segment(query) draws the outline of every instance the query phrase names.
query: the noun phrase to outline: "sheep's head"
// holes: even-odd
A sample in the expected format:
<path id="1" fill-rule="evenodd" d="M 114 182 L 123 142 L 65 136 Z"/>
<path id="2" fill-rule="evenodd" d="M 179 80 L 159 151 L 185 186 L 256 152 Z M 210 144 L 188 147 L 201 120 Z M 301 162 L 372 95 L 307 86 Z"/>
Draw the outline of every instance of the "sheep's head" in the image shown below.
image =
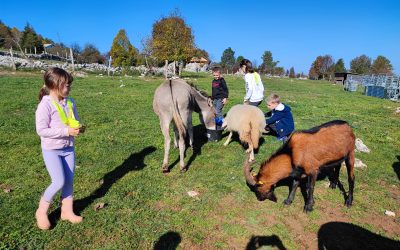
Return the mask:
<path id="1" fill-rule="evenodd" d="M 260 173 L 255 175 L 254 176 L 251 172 L 250 165 L 251 163 L 249 162 L 250 154 L 247 154 L 247 156 L 244 163 L 243 169 L 247 184 L 248 184 L 251 189 L 256 195 L 256 196 L 259 201 L 263 201 L 266 199 L 268 199 L 274 202 L 277 202 L 277 199 L 274 193 L 274 186 L 263 182 Z"/>

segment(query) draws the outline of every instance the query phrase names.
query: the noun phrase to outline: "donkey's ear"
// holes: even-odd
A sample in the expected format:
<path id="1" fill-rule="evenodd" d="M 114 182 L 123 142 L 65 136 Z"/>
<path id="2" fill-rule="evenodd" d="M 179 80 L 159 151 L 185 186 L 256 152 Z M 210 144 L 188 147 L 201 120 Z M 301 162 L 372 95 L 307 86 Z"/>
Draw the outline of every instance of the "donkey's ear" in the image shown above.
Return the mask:
<path id="1" fill-rule="evenodd" d="M 209 97 L 208 96 L 207 103 L 208 101 L 208 106 L 213 107 L 213 102 L 211 98 Z"/>

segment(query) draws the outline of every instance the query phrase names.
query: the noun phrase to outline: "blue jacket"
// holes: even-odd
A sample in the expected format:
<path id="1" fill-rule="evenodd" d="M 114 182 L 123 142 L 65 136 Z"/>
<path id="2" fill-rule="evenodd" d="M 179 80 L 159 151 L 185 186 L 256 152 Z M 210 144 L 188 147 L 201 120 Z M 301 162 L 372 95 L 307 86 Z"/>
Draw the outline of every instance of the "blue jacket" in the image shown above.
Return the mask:
<path id="1" fill-rule="evenodd" d="M 266 116 L 270 114 L 272 116 L 268 119 L 266 119 L 266 123 L 269 124 L 276 124 L 276 128 L 278 136 L 278 137 L 283 138 L 281 137 L 287 136 L 294 131 L 294 122 L 290 107 L 282 103 L 275 108 L 275 109 L 270 112 L 266 114 Z"/>

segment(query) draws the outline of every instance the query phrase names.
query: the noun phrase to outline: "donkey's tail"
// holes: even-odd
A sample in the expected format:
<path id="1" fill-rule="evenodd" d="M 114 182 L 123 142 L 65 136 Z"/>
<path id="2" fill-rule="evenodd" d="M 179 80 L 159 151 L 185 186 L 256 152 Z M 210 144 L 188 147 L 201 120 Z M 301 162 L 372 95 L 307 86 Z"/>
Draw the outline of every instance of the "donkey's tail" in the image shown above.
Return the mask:
<path id="1" fill-rule="evenodd" d="M 173 110 L 172 109 L 173 115 L 173 119 L 176 126 L 177 127 L 180 138 L 185 138 L 185 134 L 186 130 L 182 119 L 180 115 L 178 110 L 179 110 L 177 101 L 173 98 L 172 84 L 172 80 L 170 78 L 169 83 L 170 89 L 172 102 Z"/>
<path id="2" fill-rule="evenodd" d="M 176 126 L 178 130 L 179 134 L 179 135 L 181 138 L 185 138 L 186 130 L 182 119 L 178 111 L 177 103 L 173 103 L 173 119 Z"/>

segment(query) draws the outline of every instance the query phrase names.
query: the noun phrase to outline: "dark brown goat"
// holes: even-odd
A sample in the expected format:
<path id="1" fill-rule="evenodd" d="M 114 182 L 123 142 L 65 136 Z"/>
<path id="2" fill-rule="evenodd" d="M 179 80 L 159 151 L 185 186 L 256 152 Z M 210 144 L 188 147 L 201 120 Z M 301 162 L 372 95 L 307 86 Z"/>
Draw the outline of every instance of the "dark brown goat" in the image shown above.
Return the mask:
<path id="1" fill-rule="evenodd" d="M 246 158 L 244 165 L 244 173 L 248 184 L 252 187 L 256 194 L 258 200 L 262 200 L 269 199 L 276 202 L 277 199 L 273 192 L 276 184 L 281 180 L 290 177 L 294 177 L 292 188 L 287 199 L 283 202 L 287 205 L 292 203 L 296 190 L 299 185 L 301 178 L 307 176 L 308 180 L 307 186 L 308 194 L 304 208 L 306 212 L 312 211 L 314 203 L 313 192 L 318 173 L 324 167 L 333 167 L 334 173 L 334 177 L 331 181 L 331 187 L 335 188 L 337 184 L 342 192 L 345 190 L 339 180 L 339 173 L 342 161 L 345 161 L 348 175 L 349 191 L 345 203 L 348 208 L 352 205 L 355 176 L 354 175 L 354 164 L 355 136 L 350 126 L 345 121 L 335 120 L 308 130 L 294 132 L 283 146 L 266 161 L 262 163 L 258 174 L 254 177 L 251 175 L 250 164 Z"/>

